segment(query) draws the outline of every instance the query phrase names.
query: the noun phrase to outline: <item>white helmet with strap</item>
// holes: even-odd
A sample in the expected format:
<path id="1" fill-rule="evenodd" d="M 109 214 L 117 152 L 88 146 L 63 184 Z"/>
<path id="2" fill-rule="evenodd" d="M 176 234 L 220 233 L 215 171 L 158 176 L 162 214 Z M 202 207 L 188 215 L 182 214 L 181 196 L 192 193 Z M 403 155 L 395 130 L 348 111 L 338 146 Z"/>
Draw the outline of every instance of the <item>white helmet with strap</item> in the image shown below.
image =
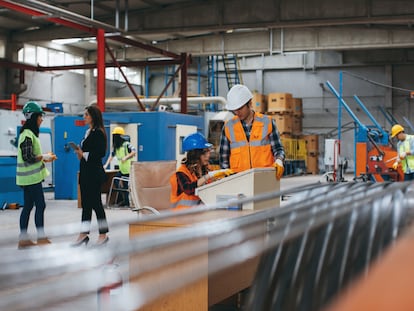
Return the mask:
<path id="1" fill-rule="evenodd" d="M 227 100 L 226 109 L 229 110 L 236 110 L 240 108 L 247 103 L 253 98 L 253 96 L 249 89 L 245 86 L 240 84 L 235 84 L 229 91 L 227 95 Z"/>

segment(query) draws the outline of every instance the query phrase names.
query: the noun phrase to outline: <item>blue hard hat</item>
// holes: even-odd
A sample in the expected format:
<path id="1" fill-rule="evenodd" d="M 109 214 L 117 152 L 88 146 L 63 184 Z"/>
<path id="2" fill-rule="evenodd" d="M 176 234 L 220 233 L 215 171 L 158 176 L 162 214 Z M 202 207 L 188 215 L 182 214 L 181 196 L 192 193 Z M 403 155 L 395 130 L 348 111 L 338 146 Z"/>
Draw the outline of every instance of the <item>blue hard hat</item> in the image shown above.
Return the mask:
<path id="1" fill-rule="evenodd" d="M 184 152 L 196 149 L 200 149 L 211 148 L 212 144 L 207 142 L 207 141 L 203 135 L 199 133 L 194 133 L 185 137 L 183 141 L 182 148 Z"/>

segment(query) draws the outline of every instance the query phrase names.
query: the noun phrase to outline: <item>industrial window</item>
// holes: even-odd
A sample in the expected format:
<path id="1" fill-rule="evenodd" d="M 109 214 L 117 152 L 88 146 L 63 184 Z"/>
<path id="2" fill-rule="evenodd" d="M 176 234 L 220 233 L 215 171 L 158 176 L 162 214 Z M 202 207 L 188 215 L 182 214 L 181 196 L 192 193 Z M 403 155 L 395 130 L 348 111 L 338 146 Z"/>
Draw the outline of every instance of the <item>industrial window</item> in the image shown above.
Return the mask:
<path id="1" fill-rule="evenodd" d="M 5 42 L 4 40 L 0 40 L 0 58 L 5 58 Z"/>
<path id="2" fill-rule="evenodd" d="M 18 61 L 23 63 L 35 65 L 46 66 L 54 66 L 73 65 L 84 64 L 83 58 L 73 54 L 57 50 L 28 44 L 24 44 L 23 48 L 18 51 Z M 83 74 L 84 70 L 78 69 L 76 70 L 70 70 L 70 71 L 79 73 Z"/>
<path id="3" fill-rule="evenodd" d="M 121 67 L 123 72 L 126 76 L 128 80 L 128 82 L 132 84 L 141 85 L 141 69 L 137 68 Z M 120 71 L 117 67 L 107 67 L 105 73 L 105 78 L 109 80 L 113 80 L 121 82 L 126 82 L 123 76 Z M 97 77 L 97 71 L 95 68 L 93 72 L 94 73 L 94 77 Z"/>

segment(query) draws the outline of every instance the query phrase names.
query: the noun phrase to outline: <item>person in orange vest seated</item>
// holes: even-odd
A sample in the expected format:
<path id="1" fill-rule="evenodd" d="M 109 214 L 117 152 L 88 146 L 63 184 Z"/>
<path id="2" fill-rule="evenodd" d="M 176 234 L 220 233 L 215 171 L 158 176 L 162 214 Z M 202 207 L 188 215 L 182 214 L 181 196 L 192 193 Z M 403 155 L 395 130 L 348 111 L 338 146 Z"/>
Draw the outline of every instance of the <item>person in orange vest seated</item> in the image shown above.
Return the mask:
<path id="1" fill-rule="evenodd" d="M 170 200 L 172 208 L 177 209 L 190 208 L 198 205 L 202 202 L 199 197 L 195 195 L 195 189 L 209 182 L 222 178 L 231 174 L 232 170 L 223 170 L 209 171 L 209 161 L 212 144 L 208 142 L 202 134 L 198 133 L 193 133 L 184 138 L 182 146 L 184 152 L 187 152 L 186 156 L 182 161 L 180 166 L 174 174 L 170 177 L 171 191 Z"/>

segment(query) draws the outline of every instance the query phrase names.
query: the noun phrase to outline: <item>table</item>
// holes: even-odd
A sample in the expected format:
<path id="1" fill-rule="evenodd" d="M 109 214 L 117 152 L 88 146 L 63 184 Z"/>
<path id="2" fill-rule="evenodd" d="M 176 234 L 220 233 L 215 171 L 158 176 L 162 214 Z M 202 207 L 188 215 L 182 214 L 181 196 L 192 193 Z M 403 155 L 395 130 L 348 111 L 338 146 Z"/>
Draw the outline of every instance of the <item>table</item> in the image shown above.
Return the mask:
<path id="1" fill-rule="evenodd" d="M 196 188 L 196 195 L 199 196 L 203 203 L 207 205 L 213 205 L 217 203 L 231 199 L 238 199 L 246 197 L 252 197 L 257 195 L 280 191 L 280 181 L 275 178 L 275 168 L 253 168 L 248 170 L 226 177 L 214 182 L 206 184 L 200 187 Z M 262 201 L 255 201 L 243 204 L 242 209 L 245 210 L 258 210 L 267 208 L 280 206 L 280 200 L 279 196 L 274 198 Z"/>
<path id="2" fill-rule="evenodd" d="M 171 294 L 161 296 L 152 303 L 139 309 L 141 311 L 172 310 L 189 311 L 192 310 L 207 311 L 209 306 L 216 304 L 225 299 L 234 295 L 250 286 L 253 280 L 260 257 L 255 257 L 245 262 L 204 278 Z M 198 223 L 207 221 L 244 216 L 254 212 L 251 210 L 217 210 L 197 214 L 170 218 L 145 222 L 138 222 L 130 223 L 129 228 L 129 234 L 130 238 L 142 234 L 188 226 L 194 226 Z M 205 255 L 196 258 L 197 271 L 204 270 L 206 276 L 210 268 L 208 258 L 208 241 L 203 242 L 197 241 L 196 247 L 202 247 L 206 249 Z M 149 259 L 142 258 L 146 256 L 130 256 L 130 270 L 132 271 L 140 266 L 140 260 L 157 260 L 160 255 L 155 249 L 153 253 L 145 254 Z M 176 265 L 168 270 L 159 273 L 172 273 L 179 276 L 181 271 L 189 269 L 189 265 Z M 155 282 L 158 277 L 157 273 L 151 273 L 150 278 Z M 130 285 L 139 281 L 130 276 Z M 161 289 L 164 285 L 161 281 L 158 285 Z"/>

